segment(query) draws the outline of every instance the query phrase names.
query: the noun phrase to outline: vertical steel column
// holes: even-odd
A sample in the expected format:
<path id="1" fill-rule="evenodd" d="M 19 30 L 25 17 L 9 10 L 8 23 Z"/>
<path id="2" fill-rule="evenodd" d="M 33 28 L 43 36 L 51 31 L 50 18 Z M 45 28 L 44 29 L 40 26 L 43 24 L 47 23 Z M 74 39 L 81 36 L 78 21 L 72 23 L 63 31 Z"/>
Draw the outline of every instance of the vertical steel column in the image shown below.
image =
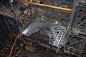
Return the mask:
<path id="1" fill-rule="evenodd" d="M 73 23 L 75 22 L 77 17 L 78 9 L 76 9 L 74 16 Z M 73 25 L 75 24 L 71 24 Z"/>
<path id="2" fill-rule="evenodd" d="M 14 11 L 13 4 L 12 6 L 11 0 L 9 0 L 11 8 L 12 8 L 15 18 L 16 16 L 16 15 Z"/>
<path id="3" fill-rule="evenodd" d="M 13 11 L 16 22 L 17 27 L 19 27 L 19 26 L 16 14 L 15 15 L 15 11 L 11 2 L 11 0 L 9 0 L 11 7 Z"/>
<path id="4" fill-rule="evenodd" d="M 73 20 L 76 7 L 78 4 L 78 0 L 74 0 L 73 9 L 71 15 L 69 27 L 68 31 L 66 35 L 66 40 L 68 40 L 69 36 L 71 32 L 70 33 L 71 29 L 71 26 L 73 22 L 72 23 Z M 68 43 L 66 42 L 64 46 L 64 52 L 65 50 L 65 45 Z"/>
<path id="5" fill-rule="evenodd" d="M 30 16 L 31 18 L 29 20 L 29 25 L 32 21 L 32 13 L 31 8 L 31 4 L 28 4 L 28 7 L 30 10 L 31 15 Z M 31 1 L 29 0 L 28 0 L 29 2 Z"/>
<path id="6" fill-rule="evenodd" d="M 20 2 L 21 4 L 20 0 L 19 0 L 19 4 L 16 15 L 17 19 L 18 19 L 19 14 L 18 13 L 20 6 Z"/>
<path id="7" fill-rule="evenodd" d="M 74 0 L 73 8 L 70 21 L 68 33 L 69 36 L 71 30 L 71 26 L 73 22 L 72 23 L 73 20 L 76 7 L 78 4 L 78 0 Z"/>
<path id="8" fill-rule="evenodd" d="M 28 12 L 30 11 L 27 11 L 26 17 L 26 21 L 28 17 Z"/>
<path id="9" fill-rule="evenodd" d="M 76 10 L 77 12 L 75 18 L 77 18 L 78 13 L 79 11 L 78 7 Z M 76 19 L 74 20 L 76 21 Z"/>

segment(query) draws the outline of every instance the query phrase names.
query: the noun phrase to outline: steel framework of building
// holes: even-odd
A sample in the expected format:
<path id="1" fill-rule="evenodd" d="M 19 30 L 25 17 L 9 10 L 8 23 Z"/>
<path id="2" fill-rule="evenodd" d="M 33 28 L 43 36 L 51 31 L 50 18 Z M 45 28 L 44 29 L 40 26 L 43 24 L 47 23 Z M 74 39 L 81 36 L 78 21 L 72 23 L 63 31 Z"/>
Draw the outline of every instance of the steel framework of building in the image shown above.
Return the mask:
<path id="1" fill-rule="evenodd" d="M 77 0 L 59 0 L 61 1 L 57 0 L 59 1 L 53 0 L 55 1 L 49 0 L 32 0 L 32 3 L 30 0 L 26 1 L 19 0 L 19 3 L 18 10 L 20 9 L 21 12 L 20 13 L 19 15 L 17 10 L 17 12 L 15 12 L 15 11 L 11 1 L 9 0 L 12 10 L 14 14 L 14 16 L 12 17 L 16 22 L 17 27 L 19 27 L 20 31 L 17 35 L 17 36 L 14 43 L 15 44 L 19 34 L 19 38 L 20 37 L 22 33 L 27 27 L 27 26 L 31 26 L 29 25 L 35 21 L 33 20 L 37 21 L 35 20 L 40 20 L 46 22 L 53 23 L 53 19 L 57 20 L 56 21 L 58 20 L 57 25 L 63 26 L 67 28 L 66 31 L 65 40 L 67 40 L 67 41 L 64 46 L 64 52 L 65 52 L 75 55 L 79 57 L 82 56 L 86 56 L 86 55 L 83 54 L 86 52 L 85 46 L 86 42 L 86 12 L 78 12 L 82 9 L 85 9 L 86 7 L 82 2 L 82 4 L 77 2 L 80 2 Z M 26 11 L 27 12 L 21 11 L 21 4 L 25 6 L 24 9 L 25 7 Z M 67 6 L 66 8 L 62 8 L 63 6 L 61 5 L 65 5 Z M 3 7 L 9 12 L 2 4 L 0 5 Z M 27 7 L 24 3 L 27 3 L 28 5 Z M 58 52 L 59 51 L 58 47 L 56 51 Z M 50 16 L 46 16 L 47 13 L 49 13 L 48 15 Z M 52 17 L 53 14 L 56 18 Z M 61 15 L 60 17 L 59 14 L 56 13 L 60 13 Z M 11 55 L 12 51 L 11 49 L 11 52 L 9 56 Z M 22 26 L 18 25 L 21 23 Z M 36 2 L 39 1 L 40 1 L 40 3 Z M 12 50 L 14 46 L 15 45 L 13 45 Z M 33 11 L 35 10 L 36 12 Z M 43 11 L 44 13 L 41 12 Z M 81 32 L 76 32 L 79 31 Z M 83 34 L 85 35 L 80 35 Z M 44 34 L 46 34 L 45 32 Z M 25 14 L 22 14 L 23 13 Z M 11 32 L 11 29 L 10 30 Z"/>

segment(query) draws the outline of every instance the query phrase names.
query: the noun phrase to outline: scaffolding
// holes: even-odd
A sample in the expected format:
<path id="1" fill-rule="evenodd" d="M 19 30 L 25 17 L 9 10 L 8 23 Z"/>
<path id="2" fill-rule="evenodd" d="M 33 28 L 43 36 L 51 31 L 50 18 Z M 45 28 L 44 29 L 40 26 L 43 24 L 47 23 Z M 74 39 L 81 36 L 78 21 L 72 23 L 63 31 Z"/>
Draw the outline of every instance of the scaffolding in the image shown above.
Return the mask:
<path id="1" fill-rule="evenodd" d="M 85 19 L 86 14 L 85 10 L 81 10 L 81 9 L 85 9 L 86 8 L 82 2 L 82 4 L 77 2 L 79 1 L 77 0 L 59 0 L 61 1 L 57 0 L 59 1 L 53 0 L 54 1 L 50 0 L 31 0 L 25 1 L 21 0 L 21 1 L 19 0 L 18 3 L 19 3 L 18 10 L 17 12 L 15 11 L 12 4 L 10 0 L 9 0 L 12 10 L 14 19 L 16 20 L 17 28 L 18 26 L 20 30 L 18 34 L 14 43 L 15 44 L 19 34 L 20 34 L 21 37 L 22 31 L 24 31 L 25 30 L 27 26 L 28 26 L 32 23 L 37 20 L 42 20 L 40 21 L 48 22 L 54 24 L 55 24 L 66 27 L 67 29 L 66 28 L 65 38 L 67 41 L 65 45 L 64 46 L 64 52 L 66 52 L 77 56 L 81 56 L 81 53 L 83 53 L 82 51 L 84 48 L 84 44 L 85 46 L 86 41 L 85 37 L 84 36 L 79 39 L 83 38 L 82 41 L 78 40 L 78 39 L 72 39 L 71 41 L 71 38 L 75 37 L 76 34 L 77 37 L 81 35 L 78 35 L 81 33 L 86 35 L 86 28 L 85 30 L 86 26 L 86 17 Z M 77 47 L 74 47 L 75 45 L 73 47 L 73 44 L 76 44 L 75 42 L 79 43 L 76 45 L 81 46 L 83 42 L 84 43 L 82 47 L 78 48 L 81 49 L 79 52 L 78 49 L 75 48 Z M 6 8 L 1 4 L 3 8 L 4 7 L 5 9 L 5 10 L 9 12 Z M 23 4 L 24 11 L 21 10 Z M 19 21 L 22 25 L 22 26 L 19 25 Z M 73 40 L 77 40 L 76 41 L 75 41 L 72 43 Z M 81 41 L 81 44 L 81 45 L 79 45 L 78 44 L 80 43 Z M 13 45 L 12 49 L 13 49 L 14 45 Z M 19 10 L 20 13 L 18 13 Z M 72 37 L 70 36 L 73 35 Z M 72 48 L 72 53 L 71 51 Z M 77 51 L 76 53 L 74 52 Z M 12 50 L 10 51 L 12 52 Z M 85 32 L 82 32 L 83 31 Z M 69 43 L 71 44 L 68 44 Z M 11 56 L 11 53 L 10 54 Z"/>

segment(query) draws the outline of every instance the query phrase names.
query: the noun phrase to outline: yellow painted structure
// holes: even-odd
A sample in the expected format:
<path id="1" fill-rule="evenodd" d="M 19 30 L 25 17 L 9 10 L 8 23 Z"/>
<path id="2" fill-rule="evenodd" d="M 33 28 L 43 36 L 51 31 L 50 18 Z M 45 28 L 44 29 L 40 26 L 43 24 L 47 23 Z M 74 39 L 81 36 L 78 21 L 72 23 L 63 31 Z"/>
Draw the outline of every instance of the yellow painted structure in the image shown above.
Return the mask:
<path id="1" fill-rule="evenodd" d="M 68 11 L 72 11 L 72 10 L 67 8 L 63 8 L 55 6 L 48 5 L 36 3 L 25 1 L 21 1 L 21 2 L 30 4 L 42 6 L 47 7 L 58 9 Z"/>

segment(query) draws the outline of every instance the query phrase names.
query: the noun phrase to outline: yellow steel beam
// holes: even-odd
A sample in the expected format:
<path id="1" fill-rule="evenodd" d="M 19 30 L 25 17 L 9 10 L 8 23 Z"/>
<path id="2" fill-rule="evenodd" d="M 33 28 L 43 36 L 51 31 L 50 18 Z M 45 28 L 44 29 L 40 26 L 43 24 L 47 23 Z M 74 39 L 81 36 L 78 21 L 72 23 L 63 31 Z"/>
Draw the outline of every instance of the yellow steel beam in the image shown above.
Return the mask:
<path id="1" fill-rule="evenodd" d="M 23 17 L 27 12 L 29 9 L 20 17 L 19 21 L 22 17 L 23 19 Z"/>
<path id="2" fill-rule="evenodd" d="M 55 6 L 48 5 L 36 3 L 25 1 L 20 1 L 22 2 L 31 4 L 36 5 L 47 7 L 58 9 L 68 11 L 72 11 L 72 10 L 67 8 L 63 8 Z"/>

